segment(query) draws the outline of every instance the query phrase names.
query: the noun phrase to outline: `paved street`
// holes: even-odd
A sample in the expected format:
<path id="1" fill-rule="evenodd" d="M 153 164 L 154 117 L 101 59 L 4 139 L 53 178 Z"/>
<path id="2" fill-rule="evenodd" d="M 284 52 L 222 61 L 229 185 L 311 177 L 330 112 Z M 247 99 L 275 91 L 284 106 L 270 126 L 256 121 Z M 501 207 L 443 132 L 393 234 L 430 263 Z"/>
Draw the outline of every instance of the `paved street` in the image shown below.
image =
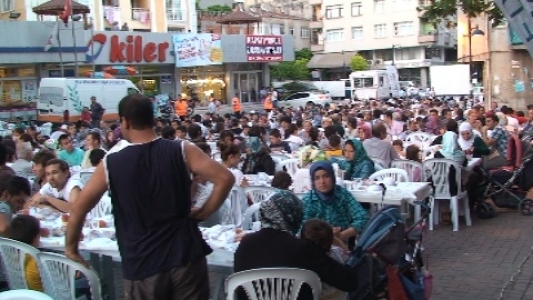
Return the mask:
<path id="1" fill-rule="evenodd" d="M 489 300 L 502 299 L 506 300 L 533 299 L 533 256 L 524 265 L 522 273 L 516 276 L 515 283 L 508 286 L 502 298 L 500 298 L 500 292 L 503 286 L 518 269 L 519 265 L 530 252 L 533 245 L 532 233 L 533 223 L 533 217 L 523 216 L 518 212 L 512 211 L 500 212 L 496 219 L 482 220 L 474 218 L 472 227 L 465 227 L 462 218 L 459 232 L 453 232 L 450 226 L 437 226 L 434 231 L 427 233 L 425 247 L 429 256 L 429 268 L 434 276 L 434 290 L 432 300 Z"/>

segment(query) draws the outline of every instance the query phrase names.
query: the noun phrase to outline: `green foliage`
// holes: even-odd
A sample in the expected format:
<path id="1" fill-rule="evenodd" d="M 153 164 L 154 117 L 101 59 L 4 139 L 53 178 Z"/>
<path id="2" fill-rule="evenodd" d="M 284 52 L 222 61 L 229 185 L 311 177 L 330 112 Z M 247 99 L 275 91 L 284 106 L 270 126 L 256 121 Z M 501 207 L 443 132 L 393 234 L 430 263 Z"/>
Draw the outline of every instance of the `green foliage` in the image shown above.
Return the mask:
<path id="1" fill-rule="evenodd" d="M 231 12 L 232 10 L 233 9 L 229 6 L 224 4 L 225 5 L 221 5 L 217 4 L 218 5 L 212 5 L 208 7 L 207 6 L 207 11 L 214 12 Z"/>
<path id="2" fill-rule="evenodd" d="M 280 80 L 278 81 L 289 80 L 306 80 L 310 79 L 311 73 L 307 65 L 313 55 L 310 49 L 304 49 L 295 51 L 295 61 L 291 61 L 281 62 L 275 65 L 270 66 L 272 81 Z"/>
<path id="3" fill-rule="evenodd" d="M 365 58 L 358 54 L 357 54 L 353 56 L 350 63 L 350 66 L 353 71 L 364 71 L 369 69 L 369 66 L 367 61 Z"/>
<path id="4" fill-rule="evenodd" d="M 450 0 L 430 0 L 431 4 L 428 6 L 418 7 L 417 11 L 424 12 L 420 19 L 423 22 L 432 24 L 436 29 L 442 24 L 448 28 L 455 27 L 457 23 L 449 19 L 457 14 L 457 10 L 461 10 L 468 18 L 475 18 L 483 14 L 487 14 L 492 23 L 492 27 L 497 26 L 503 22 L 504 18 L 500 9 L 492 1 L 480 0 L 470 0 L 466 1 Z"/>
<path id="5" fill-rule="evenodd" d="M 313 56 L 313 54 L 311 50 L 307 48 L 302 49 L 297 51 L 295 51 L 295 58 L 296 60 L 300 59 L 304 59 L 311 60 L 311 59 Z"/>
<path id="6" fill-rule="evenodd" d="M 311 90 L 315 90 L 317 89 L 316 86 L 313 85 L 308 83 L 302 82 L 294 81 L 292 82 L 286 83 L 281 86 L 283 89 L 292 92 L 307 91 Z"/>
<path id="7" fill-rule="evenodd" d="M 270 65 L 272 80 L 277 80 L 281 81 L 286 80 L 308 80 L 310 77 L 310 71 L 307 66 L 307 64 L 310 61 L 306 59 L 297 59 L 299 60 L 281 62 L 276 65 Z"/>
<path id="8" fill-rule="evenodd" d="M 79 94 L 77 90 L 77 85 L 75 85 L 72 87 L 68 85 L 67 85 L 69 96 L 69 100 L 72 104 L 73 109 L 76 111 L 81 113 L 83 109 L 83 105 L 79 97 Z"/>

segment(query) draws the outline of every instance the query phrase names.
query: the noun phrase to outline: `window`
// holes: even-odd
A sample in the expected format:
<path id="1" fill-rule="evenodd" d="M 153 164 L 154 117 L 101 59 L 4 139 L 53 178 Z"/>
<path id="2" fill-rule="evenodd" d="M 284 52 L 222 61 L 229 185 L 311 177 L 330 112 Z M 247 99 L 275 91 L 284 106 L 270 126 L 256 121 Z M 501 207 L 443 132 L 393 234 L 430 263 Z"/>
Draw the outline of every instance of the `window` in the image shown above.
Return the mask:
<path id="1" fill-rule="evenodd" d="M 1 0 L 1 3 L 0 12 L 9 12 L 14 10 L 14 0 Z"/>
<path id="2" fill-rule="evenodd" d="M 378 24 L 374 25 L 374 38 L 383 38 L 387 36 L 386 32 L 387 28 L 386 24 Z"/>
<path id="3" fill-rule="evenodd" d="M 441 49 L 439 48 L 426 48 L 425 51 L 425 59 L 441 58 Z"/>
<path id="4" fill-rule="evenodd" d="M 393 11 L 401 11 L 412 10 L 413 8 L 412 4 L 412 0 L 393 0 Z"/>
<path id="5" fill-rule="evenodd" d="M 309 28 L 305 27 L 302 27 L 301 30 L 301 38 L 308 38 L 310 37 L 310 33 Z"/>
<path id="6" fill-rule="evenodd" d="M 342 18 L 343 14 L 343 5 L 341 4 L 339 5 L 334 5 L 326 6 L 326 13 L 325 15 L 327 19 Z"/>
<path id="7" fill-rule="evenodd" d="M 411 60 L 420 59 L 420 48 L 396 48 L 395 51 L 395 59 L 398 60 Z"/>
<path id="8" fill-rule="evenodd" d="M 355 3 L 351 3 L 351 15 L 354 16 L 361 16 L 362 14 L 362 3 L 360 2 L 353 2 Z"/>
<path id="9" fill-rule="evenodd" d="M 385 10 L 385 0 L 374 0 L 374 13 L 383 13 Z"/>
<path id="10" fill-rule="evenodd" d="M 293 35 L 294 37 L 294 29 L 295 28 L 291 27 L 289 29 L 289 35 Z"/>
<path id="11" fill-rule="evenodd" d="M 326 35 L 326 40 L 329 42 L 343 41 L 344 39 L 344 30 L 342 29 L 333 29 L 331 30 L 327 30 Z"/>
<path id="12" fill-rule="evenodd" d="M 285 31 L 285 26 L 284 24 L 280 24 L 279 27 L 279 31 L 281 35 L 285 35 L 286 34 Z"/>
<path id="13" fill-rule="evenodd" d="M 363 27 L 361 26 L 357 26 L 359 27 L 352 27 L 351 32 L 351 38 L 355 40 L 358 40 L 363 39 Z"/>
<path id="14" fill-rule="evenodd" d="M 400 22 L 394 23 L 394 35 L 397 36 L 402 36 L 413 35 L 414 33 L 414 28 L 412 20 L 407 22 Z"/>
<path id="15" fill-rule="evenodd" d="M 372 77 L 363 77 L 359 78 L 354 78 L 354 87 L 357 88 L 373 87 L 374 85 L 374 78 Z"/>

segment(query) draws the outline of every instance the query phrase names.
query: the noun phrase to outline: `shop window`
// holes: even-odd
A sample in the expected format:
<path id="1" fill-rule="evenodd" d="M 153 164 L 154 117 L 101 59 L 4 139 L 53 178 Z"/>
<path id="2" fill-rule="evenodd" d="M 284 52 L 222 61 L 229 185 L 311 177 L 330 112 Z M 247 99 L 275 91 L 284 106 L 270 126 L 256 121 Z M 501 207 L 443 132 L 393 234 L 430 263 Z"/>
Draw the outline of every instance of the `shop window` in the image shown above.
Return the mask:
<path id="1" fill-rule="evenodd" d="M 36 77 L 36 69 L 33 67 L 29 67 L 25 68 L 18 68 L 18 77 Z"/>

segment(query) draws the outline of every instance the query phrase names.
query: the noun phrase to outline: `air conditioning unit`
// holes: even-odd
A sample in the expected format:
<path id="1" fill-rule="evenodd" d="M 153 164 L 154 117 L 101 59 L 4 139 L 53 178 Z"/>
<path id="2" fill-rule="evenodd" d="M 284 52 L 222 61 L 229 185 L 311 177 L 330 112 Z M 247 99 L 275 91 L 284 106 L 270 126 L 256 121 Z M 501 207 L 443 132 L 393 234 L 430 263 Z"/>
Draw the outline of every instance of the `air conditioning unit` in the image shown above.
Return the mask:
<path id="1" fill-rule="evenodd" d="M 367 60 L 368 65 L 373 65 L 374 63 L 374 61 L 372 60 Z"/>
<path id="2" fill-rule="evenodd" d="M 381 59 L 377 59 L 375 60 L 374 61 L 374 65 L 379 65 L 383 64 L 383 60 Z"/>

